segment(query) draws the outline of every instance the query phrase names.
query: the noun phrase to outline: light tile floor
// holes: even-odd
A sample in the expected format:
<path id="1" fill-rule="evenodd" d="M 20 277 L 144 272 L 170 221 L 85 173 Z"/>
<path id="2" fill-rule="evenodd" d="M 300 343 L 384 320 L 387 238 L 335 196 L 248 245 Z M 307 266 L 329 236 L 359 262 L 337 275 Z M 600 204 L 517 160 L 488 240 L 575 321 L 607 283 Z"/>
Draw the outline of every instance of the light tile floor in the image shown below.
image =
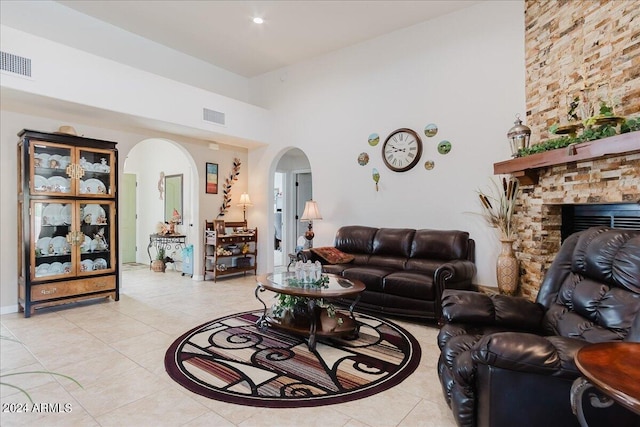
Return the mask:
<path id="1" fill-rule="evenodd" d="M 230 404 L 204 398 L 185 389 L 169 378 L 164 369 L 164 354 L 169 345 L 184 332 L 211 319 L 236 312 L 261 308 L 254 296 L 255 276 L 250 276 L 212 281 L 195 281 L 172 270 L 156 274 L 145 267 L 123 269 L 120 301 L 102 300 L 40 310 L 28 320 L 18 313 L 1 316 L 0 368 L 3 382 L 27 389 L 40 412 L 34 412 L 34 405 L 28 404 L 29 413 L 5 412 L 22 408 L 28 400 L 17 390 L 5 385 L 0 387 L 2 407 L 0 423 L 3 427 L 16 426 L 187 426 L 264 426 L 275 427 L 286 426 L 359 427 L 398 426 L 403 427 L 454 426 L 453 416 L 443 399 L 436 371 L 436 363 L 439 352 L 436 344 L 437 328 L 393 319 L 413 334 L 421 344 L 422 358 L 419 368 L 401 384 L 371 397 L 346 403 L 312 408 L 283 409 L 257 408 Z M 73 377 L 81 386 L 65 378 L 45 374 L 5 375 L 9 373 L 48 370 Z"/>

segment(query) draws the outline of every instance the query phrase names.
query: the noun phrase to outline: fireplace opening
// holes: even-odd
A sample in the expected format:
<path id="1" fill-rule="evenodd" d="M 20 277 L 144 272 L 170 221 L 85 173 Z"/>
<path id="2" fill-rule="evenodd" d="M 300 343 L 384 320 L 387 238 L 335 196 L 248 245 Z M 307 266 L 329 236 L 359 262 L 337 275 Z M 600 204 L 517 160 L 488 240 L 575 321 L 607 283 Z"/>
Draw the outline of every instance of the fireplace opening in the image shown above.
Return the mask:
<path id="1" fill-rule="evenodd" d="M 605 226 L 614 228 L 629 229 L 640 229 L 640 203 L 617 203 L 615 204 L 594 204 L 572 205 L 568 204 L 562 206 L 562 216 L 561 237 L 563 242 L 570 234 L 595 226 Z"/>

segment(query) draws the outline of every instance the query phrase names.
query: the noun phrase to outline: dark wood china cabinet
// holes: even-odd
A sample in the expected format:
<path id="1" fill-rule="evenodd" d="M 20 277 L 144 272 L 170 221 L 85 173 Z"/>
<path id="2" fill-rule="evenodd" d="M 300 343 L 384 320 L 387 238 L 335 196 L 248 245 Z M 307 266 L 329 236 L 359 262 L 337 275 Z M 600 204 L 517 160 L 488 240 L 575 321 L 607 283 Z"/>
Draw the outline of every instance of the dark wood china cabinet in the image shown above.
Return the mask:
<path id="1" fill-rule="evenodd" d="M 66 134 L 22 130 L 18 135 L 18 243 L 19 247 L 18 268 L 18 304 L 25 317 L 29 317 L 36 308 L 68 303 L 86 299 L 110 297 L 117 301 L 119 297 L 118 236 L 117 215 L 117 143 Z"/>

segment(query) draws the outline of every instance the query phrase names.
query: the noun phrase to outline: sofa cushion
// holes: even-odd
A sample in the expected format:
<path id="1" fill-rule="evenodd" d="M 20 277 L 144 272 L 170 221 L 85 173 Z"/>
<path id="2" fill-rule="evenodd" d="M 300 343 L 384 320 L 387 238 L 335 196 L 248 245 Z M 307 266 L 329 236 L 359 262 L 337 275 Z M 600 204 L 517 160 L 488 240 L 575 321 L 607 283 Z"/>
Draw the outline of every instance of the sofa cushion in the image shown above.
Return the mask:
<path id="1" fill-rule="evenodd" d="M 410 254 L 411 258 L 417 258 L 441 260 L 466 259 L 469 246 L 469 233 L 455 230 L 417 230 L 414 235 Z"/>
<path id="2" fill-rule="evenodd" d="M 318 248 L 311 248 L 310 250 L 330 264 L 341 264 L 348 263 L 354 260 L 355 257 L 353 255 L 347 254 L 334 247 L 320 247 Z"/>
<path id="3" fill-rule="evenodd" d="M 344 226 L 337 231 L 334 244 L 335 247 L 343 252 L 351 254 L 370 254 L 373 250 L 372 245 L 373 239 L 378 229 L 377 228 L 362 226 Z"/>
<path id="4" fill-rule="evenodd" d="M 409 271 L 418 271 L 423 274 L 433 276 L 437 269 L 443 265 L 443 262 L 439 260 L 435 260 L 418 258 L 410 258 L 405 265 L 405 269 Z"/>
<path id="5" fill-rule="evenodd" d="M 383 228 L 378 230 L 374 237 L 372 254 L 380 256 L 391 256 L 408 258 L 411 252 L 411 246 L 415 231 L 414 229 L 405 229 Z"/>
<path id="6" fill-rule="evenodd" d="M 322 269 L 324 273 L 333 274 L 341 276 L 343 275 L 343 271 L 351 265 L 349 264 L 326 264 L 322 266 Z"/>
<path id="7" fill-rule="evenodd" d="M 384 289 L 387 294 L 407 297 L 422 300 L 434 300 L 433 281 L 433 276 L 428 276 L 424 274 L 404 271 L 398 271 L 385 276 L 384 281 Z"/>
<path id="8" fill-rule="evenodd" d="M 343 271 L 343 277 L 350 279 L 354 279 L 362 281 L 365 284 L 367 291 L 383 292 L 384 277 L 393 272 L 393 269 L 388 269 L 372 266 L 358 266 L 356 267 L 348 268 Z"/>

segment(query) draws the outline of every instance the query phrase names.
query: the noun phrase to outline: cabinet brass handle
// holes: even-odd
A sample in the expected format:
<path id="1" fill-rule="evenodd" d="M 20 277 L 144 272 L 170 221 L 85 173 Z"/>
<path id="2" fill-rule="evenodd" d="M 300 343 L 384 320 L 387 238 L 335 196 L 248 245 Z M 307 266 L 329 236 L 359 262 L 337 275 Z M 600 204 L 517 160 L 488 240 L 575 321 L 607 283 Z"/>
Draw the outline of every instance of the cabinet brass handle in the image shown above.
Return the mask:
<path id="1" fill-rule="evenodd" d="M 41 294 L 46 295 L 55 294 L 57 292 L 57 288 L 53 288 L 49 289 L 43 289 L 41 290 Z"/>
<path id="2" fill-rule="evenodd" d="M 67 174 L 70 178 L 75 179 L 79 179 L 83 177 L 85 173 L 85 171 L 80 165 L 76 163 L 72 163 L 67 166 L 66 171 Z"/>
<path id="3" fill-rule="evenodd" d="M 108 284 L 104 282 L 99 282 L 101 283 L 96 283 L 95 286 L 97 288 L 102 288 L 108 286 Z"/>

